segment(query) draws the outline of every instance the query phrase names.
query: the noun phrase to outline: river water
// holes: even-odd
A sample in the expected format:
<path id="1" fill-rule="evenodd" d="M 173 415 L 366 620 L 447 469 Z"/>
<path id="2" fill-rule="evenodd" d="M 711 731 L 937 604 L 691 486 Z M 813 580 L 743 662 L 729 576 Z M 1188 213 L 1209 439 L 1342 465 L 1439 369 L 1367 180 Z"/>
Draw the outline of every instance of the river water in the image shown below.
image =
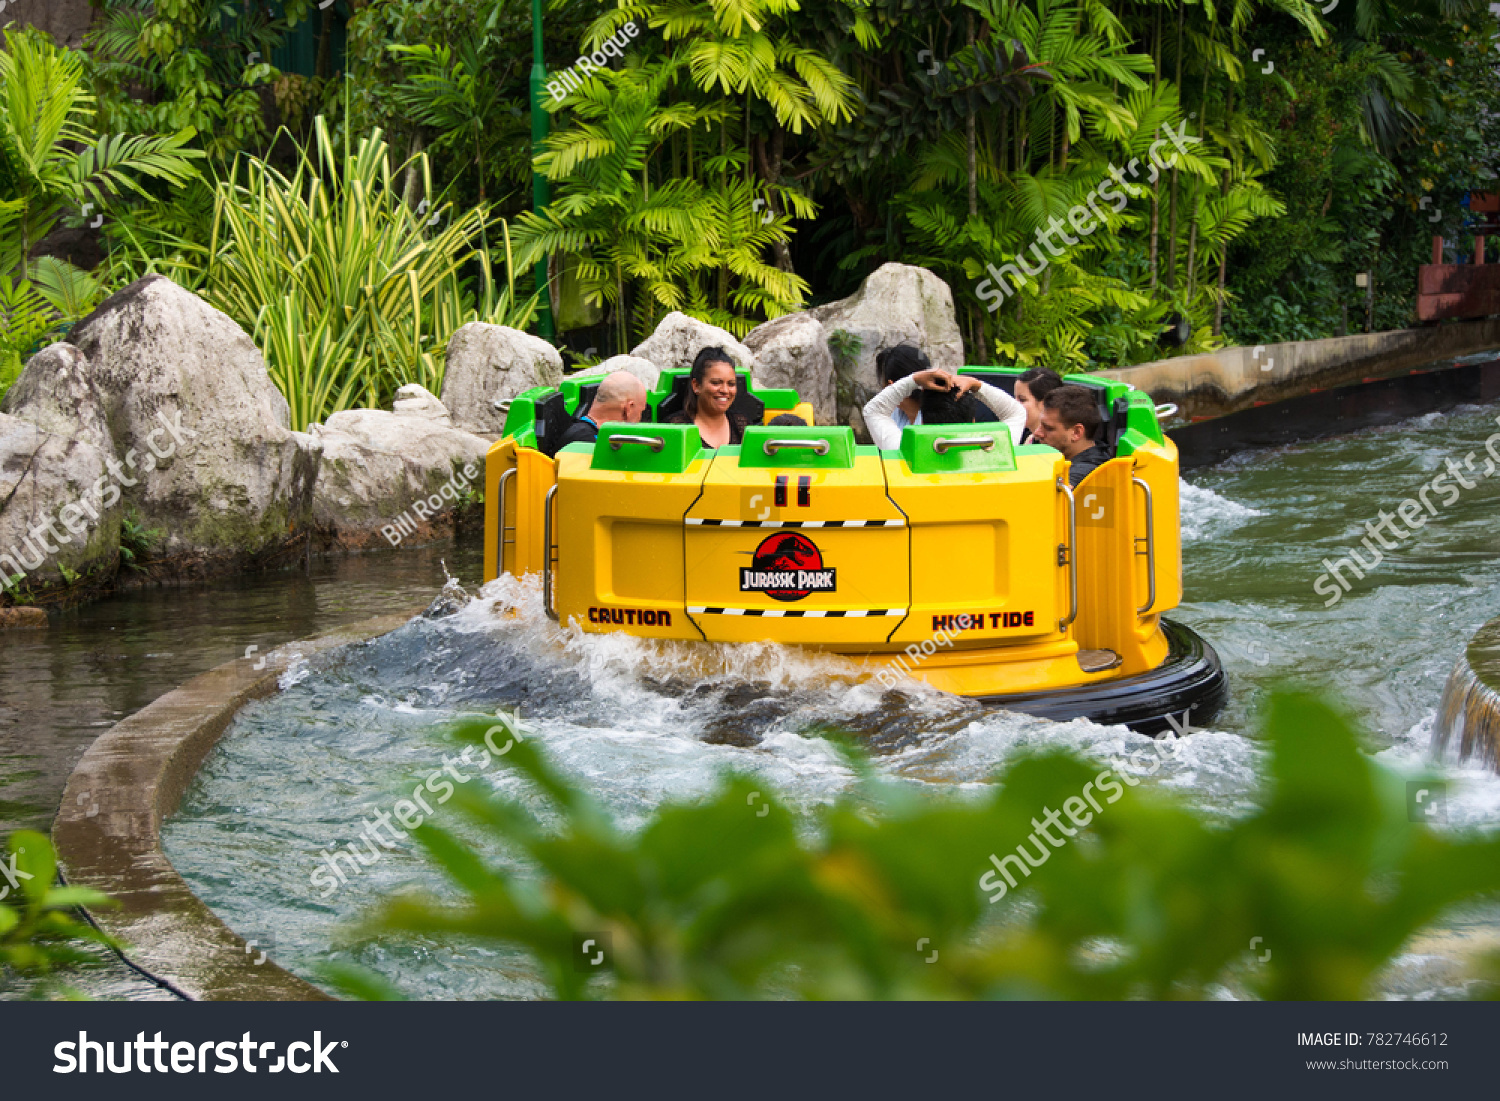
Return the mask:
<path id="1" fill-rule="evenodd" d="M 168 854 L 195 890 L 241 934 L 271 944 L 277 961 L 308 978 L 331 959 L 362 963 L 419 997 L 537 997 L 544 989 L 524 956 L 500 948 L 365 935 L 353 923 L 395 890 L 414 885 L 441 892 L 442 881 L 413 850 L 394 849 L 332 890 L 333 877 L 313 878 L 328 847 L 354 841 L 370 815 L 387 810 L 454 752 L 439 724 L 458 714 L 518 708 L 556 763 L 585 784 L 627 828 L 643 822 L 661 802 L 707 792 L 725 769 L 759 776 L 790 805 L 808 812 L 849 788 L 852 777 L 818 729 L 832 724 L 861 734 L 885 774 L 929 791 L 972 791 L 1018 752 L 1055 743 L 1097 759 L 1144 750 L 1142 736 L 1084 721 L 1060 724 L 985 709 L 911 684 L 893 699 L 855 681 L 842 660 L 771 646 L 692 648 L 565 632 L 542 617 L 535 587 L 502 580 L 453 616 L 421 620 L 317 666 L 288 671 L 282 694 L 247 707 L 211 757 L 164 834 Z M 1500 534 L 1494 519 L 1500 472 L 1483 468 L 1498 409 L 1469 407 L 1337 438 L 1248 454 L 1187 475 L 1182 498 L 1186 600 L 1174 614 L 1216 646 L 1232 678 L 1231 705 L 1205 730 L 1193 729 L 1154 778 L 1208 815 L 1240 815 L 1256 805 L 1263 759 L 1254 737 L 1256 708 L 1270 687 L 1289 678 L 1336 695 L 1363 720 L 1372 755 L 1401 772 L 1422 767 L 1442 684 L 1473 631 L 1500 612 Z M 342 622 L 432 599 L 445 576 L 435 553 L 373 556 L 308 578 L 284 576 L 194 592 L 138 595 L 75 613 L 75 623 L 29 644 L 0 637 L 0 710 L 9 705 L 13 663 L 31 678 L 56 761 L 75 760 L 94 728 L 257 641 L 264 647 Z M 1441 997 L 1461 994 L 1465 955 L 1500 932 L 1500 915 L 1477 908 L 1451 918 L 1384 978 L 1388 997 Z M 1313 587 L 1329 560 L 1359 550 L 1367 529 L 1442 472 L 1455 459 L 1470 486 L 1428 496 L 1437 514 L 1393 549 L 1333 605 Z M 1447 762 L 1449 829 L 1500 826 L 1500 776 Z M 474 547 L 446 551 L 446 567 L 475 591 L 479 566 Z M 524 797 L 499 768 L 472 780 Z M 51 809 L 36 795 L 18 817 L 38 820 Z M 77 677 L 82 701 L 74 708 L 60 686 Z M 29 781 L 44 796 L 52 768 Z M 102 632 L 114 625 L 129 648 Z"/>
<path id="2" fill-rule="evenodd" d="M 205 585 L 132 591 L 72 611 L 53 614 L 47 630 L 0 631 L 0 838 L 14 829 L 49 829 L 69 772 L 98 733 L 199 673 L 242 655 L 253 645 L 263 653 L 281 644 L 373 616 L 425 605 L 445 582 L 446 570 L 477 579 L 482 569 L 482 547 L 476 542 L 314 561 L 310 568 L 239 577 Z M 157 990 L 120 965 L 80 975 L 75 985 L 95 997 L 150 997 Z M 0 998 L 24 996 L 34 984 L 7 980 L 0 972 Z"/>

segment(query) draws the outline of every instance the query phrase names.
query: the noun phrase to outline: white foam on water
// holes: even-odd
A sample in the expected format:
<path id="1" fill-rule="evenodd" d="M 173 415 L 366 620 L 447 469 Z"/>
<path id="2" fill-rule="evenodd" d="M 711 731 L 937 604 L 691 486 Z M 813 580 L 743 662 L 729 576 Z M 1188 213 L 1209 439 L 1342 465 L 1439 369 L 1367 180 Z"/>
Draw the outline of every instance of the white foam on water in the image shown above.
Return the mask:
<path id="1" fill-rule="evenodd" d="M 280 650 L 272 651 L 274 655 L 287 663 L 285 670 L 278 678 L 278 689 L 284 691 L 307 679 L 312 673 L 311 663 L 299 650 L 293 649 L 283 655 Z"/>
<path id="2" fill-rule="evenodd" d="M 618 689 L 651 678 L 656 680 L 726 678 L 766 683 L 771 690 L 790 691 L 825 681 L 829 690 L 845 693 L 864 677 L 859 663 L 843 657 L 770 642 L 731 644 L 642 639 L 620 632 L 588 633 L 577 622 L 556 625 L 542 613 L 540 580 L 530 576 L 518 579 L 507 575 L 487 584 L 476 599 L 442 622 L 444 628 L 465 632 L 520 632 L 517 641 L 537 652 L 544 652 L 573 667 L 595 685 Z"/>
<path id="3" fill-rule="evenodd" d="M 1114 767 L 1144 784 L 1169 787 L 1216 814 L 1250 812 L 1259 783 L 1260 748 L 1237 735 L 1187 728 L 1186 737 L 1155 740 L 1120 726 L 1105 726 L 1083 719 L 1060 723 L 972 703 L 900 675 L 892 695 L 856 660 L 773 643 L 723 644 L 660 642 L 617 633 L 587 634 L 575 624 L 559 626 L 543 616 L 538 579 L 503 577 L 485 586 L 477 599 L 436 624 L 439 632 L 494 635 L 498 644 L 522 647 L 588 682 L 587 720 L 542 722 L 544 742 L 560 766 L 603 793 L 613 809 L 629 819 L 660 801 L 707 794 L 725 770 L 762 777 L 783 799 L 806 810 L 832 800 L 852 786 L 855 777 L 830 742 L 802 731 L 821 723 L 837 728 L 875 715 L 912 732 L 873 756 L 874 769 L 889 778 L 952 793 L 987 789 L 994 775 L 1024 755 L 1054 749 L 1070 751 L 1104 768 Z M 705 726 L 734 712 L 713 692 L 692 699 L 663 689 L 663 685 L 717 686 L 754 685 L 758 695 L 782 697 L 787 709 L 765 727 L 753 746 L 720 745 L 702 739 Z M 1202 489 L 1195 499 L 1217 515 L 1233 519 L 1259 514 Z"/>
<path id="4" fill-rule="evenodd" d="M 1411 781 L 1435 779 L 1444 785 L 1437 811 L 1428 824 L 1436 831 L 1492 831 L 1500 827 L 1500 776 L 1478 761 L 1459 762 L 1451 755 L 1440 760 L 1431 754 L 1432 727 L 1437 715 L 1435 708 L 1412 726 L 1396 744 L 1375 754 L 1375 761 Z"/>
<path id="5" fill-rule="evenodd" d="M 322 847 L 349 842 L 365 817 L 394 803 L 459 755 L 436 731 L 449 719 L 516 707 L 553 766 L 589 794 L 623 831 L 641 829 L 662 805 L 708 797 L 729 772 L 750 778 L 760 797 L 790 809 L 801 831 L 815 830 L 816 810 L 855 790 L 858 773 L 821 729 L 850 729 L 856 741 L 869 736 L 869 765 L 882 779 L 948 797 L 983 797 L 1003 770 L 1029 754 L 1060 749 L 1135 782 L 1126 791 L 1165 790 L 1202 815 L 1222 819 L 1251 814 L 1264 795 L 1265 747 L 1245 737 L 1195 726 L 1159 739 L 1081 719 L 1060 723 L 980 705 L 904 678 L 891 691 L 874 681 L 857 660 L 771 643 L 732 645 L 652 641 L 619 633 L 591 634 L 544 616 L 538 581 L 502 578 L 442 618 L 420 619 L 298 691 L 306 702 L 289 697 L 260 704 L 296 717 L 313 736 L 280 741 L 317 781 L 283 798 L 304 820 L 287 826 L 284 844 L 301 853 L 301 864 L 264 887 L 282 905 L 303 908 Z M 342 887 L 337 910 L 355 913 L 408 884 L 442 886 L 416 847 L 406 845 Z M 1500 779 L 1483 770 L 1446 766 L 1448 827 L 1500 822 Z M 456 961 L 437 988 L 452 996 L 526 996 L 533 980 L 525 966 Z M 479 781 L 536 812 L 542 824 L 556 825 L 556 814 L 521 775 L 491 760 Z M 1430 775 L 1425 725 L 1379 757 L 1397 771 Z M 1424 963 L 1383 987 L 1389 997 L 1441 996 L 1449 981 Z M 1257 514 L 1206 490 L 1196 497 L 1200 513 L 1232 522 Z M 253 800 L 229 813 L 229 822 L 286 817 Z M 437 822 L 465 834 L 465 822 L 435 799 Z M 266 753 L 231 737 L 220 751 Z M 309 945 L 317 940 L 320 917 L 304 919 Z M 526 864 L 492 853 L 524 874 Z M 327 808 L 330 783 L 341 793 Z M 745 744 L 724 744 L 725 731 Z M 304 662 L 295 681 L 310 675 Z"/>
<path id="6" fill-rule="evenodd" d="M 1179 486 L 1182 541 L 1188 543 L 1212 536 L 1224 535 L 1228 530 L 1264 513 L 1260 510 L 1240 504 L 1222 496 L 1207 488 L 1197 486 L 1183 479 Z"/>

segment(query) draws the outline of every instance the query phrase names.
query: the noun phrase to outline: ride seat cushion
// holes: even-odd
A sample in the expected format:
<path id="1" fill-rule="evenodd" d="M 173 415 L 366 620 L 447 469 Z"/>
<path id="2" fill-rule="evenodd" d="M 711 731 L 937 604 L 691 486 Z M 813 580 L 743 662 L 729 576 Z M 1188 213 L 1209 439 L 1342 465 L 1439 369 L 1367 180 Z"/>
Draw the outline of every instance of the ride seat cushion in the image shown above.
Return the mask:
<path id="1" fill-rule="evenodd" d="M 564 435 L 574 419 L 567 409 L 564 394 L 558 392 L 535 404 L 534 427 L 538 450 L 550 457 L 555 456 Z"/>

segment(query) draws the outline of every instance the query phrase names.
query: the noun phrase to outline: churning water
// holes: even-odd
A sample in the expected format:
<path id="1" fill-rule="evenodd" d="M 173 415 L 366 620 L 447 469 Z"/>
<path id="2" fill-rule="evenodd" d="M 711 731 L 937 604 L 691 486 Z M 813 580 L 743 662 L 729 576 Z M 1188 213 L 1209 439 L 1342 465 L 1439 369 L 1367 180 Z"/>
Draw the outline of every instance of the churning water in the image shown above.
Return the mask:
<path id="1" fill-rule="evenodd" d="M 554 762 L 590 790 L 627 829 L 641 824 L 660 803 L 705 794 L 727 769 L 759 777 L 793 808 L 809 811 L 851 787 L 852 776 L 820 729 L 837 726 L 861 736 L 885 775 L 941 793 L 975 789 L 1014 755 L 1041 745 L 1061 745 L 1092 759 L 1134 755 L 1146 773 L 1148 738 L 1084 721 L 1059 724 L 984 708 L 912 683 L 890 696 L 860 680 L 845 660 L 772 645 L 688 646 L 569 631 L 544 618 L 535 586 L 502 578 L 450 616 L 416 619 L 395 633 L 286 674 L 283 693 L 247 707 L 211 757 L 164 835 L 168 854 L 193 887 L 238 933 L 271 945 L 277 961 L 309 978 L 319 962 L 342 958 L 372 967 L 418 997 L 538 997 L 544 990 L 524 955 L 503 949 L 364 934 L 354 922 L 403 886 L 445 892 L 442 879 L 411 844 L 380 853 L 338 882 L 324 854 L 354 841 L 372 815 L 389 811 L 455 752 L 440 724 L 459 715 L 518 709 Z M 1290 678 L 1339 696 L 1362 718 L 1379 760 L 1403 772 L 1423 768 L 1430 727 L 1447 673 L 1475 629 L 1500 612 L 1500 535 L 1494 522 L 1500 475 L 1465 469 L 1471 486 L 1393 549 L 1330 608 L 1313 586 L 1325 565 L 1361 547 L 1367 530 L 1455 461 L 1484 456 L 1495 410 L 1467 408 L 1379 430 L 1247 455 L 1191 475 L 1182 495 L 1186 600 L 1175 614 L 1215 644 L 1232 678 L 1232 703 L 1209 730 L 1192 730 L 1150 782 L 1164 785 L 1212 816 L 1245 813 L 1260 793 L 1262 753 L 1254 738 L 1256 709 L 1270 685 Z M 1449 923 L 1437 944 L 1404 956 L 1385 981 L 1391 996 L 1452 996 L 1466 940 L 1495 936 L 1495 915 L 1473 913 Z M 1500 777 L 1447 762 L 1449 829 L 1500 825 Z M 469 779 L 527 801 L 523 786 L 498 765 L 483 774 L 459 764 Z M 462 833 L 462 822 L 438 806 L 435 820 Z"/>

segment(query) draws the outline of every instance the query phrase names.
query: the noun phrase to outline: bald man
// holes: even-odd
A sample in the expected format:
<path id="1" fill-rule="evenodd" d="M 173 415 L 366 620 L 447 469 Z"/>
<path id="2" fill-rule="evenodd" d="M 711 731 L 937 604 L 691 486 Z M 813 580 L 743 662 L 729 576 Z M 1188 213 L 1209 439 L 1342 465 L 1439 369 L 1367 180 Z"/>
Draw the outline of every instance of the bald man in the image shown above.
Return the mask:
<path id="1" fill-rule="evenodd" d="M 562 436 L 559 449 L 573 443 L 594 443 L 597 437 L 599 425 L 609 422 L 639 423 L 646 407 L 647 391 L 640 379 L 626 371 L 618 371 L 608 375 L 602 380 L 586 413 L 578 415 Z"/>

